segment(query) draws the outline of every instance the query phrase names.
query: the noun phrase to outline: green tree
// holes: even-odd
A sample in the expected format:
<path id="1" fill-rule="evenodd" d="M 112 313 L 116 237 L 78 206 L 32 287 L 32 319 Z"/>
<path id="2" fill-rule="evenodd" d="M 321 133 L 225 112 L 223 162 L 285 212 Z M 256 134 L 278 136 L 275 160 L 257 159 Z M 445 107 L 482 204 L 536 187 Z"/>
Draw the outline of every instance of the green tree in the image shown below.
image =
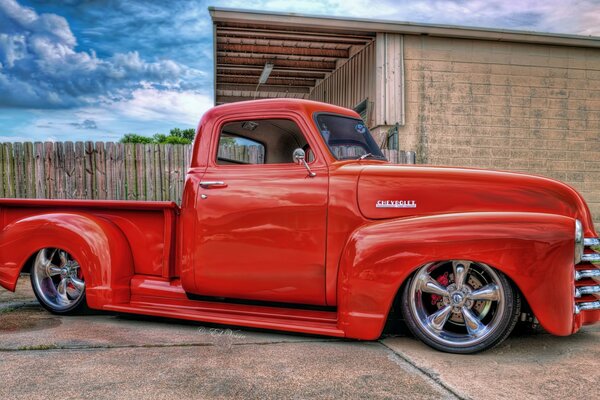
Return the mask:
<path id="1" fill-rule="evenodd" d="M 121 143 L 141 143 L 143 144 L 154 143 L 154 142 L 153 138 L 140 135 L 132 133 L 123 136 L 120 140 Z"/>
<path id="2" fill-rule="evenodd" d="M 195 130 L 192 128 L 186 129 L 174 128 L 170 130 L 169 136 L 174 137 L 182 138 L 183 139 L 189 140 L 190 142 L 193 141 L 195 134 Z"/>
<path id="3" fill-rule="evenodd" d="M 192 144 L 195 134 L 195 130 L 192 128 L 186 129 L 174 128 L 170 130 L 168 135 L 160 133 L 157 133 L 151 137 L 141 135 L 133 133 L 127 134 L 123 136 L 120 141 L 122 143 L 141 143 L 146 144 L 150 143 L 159 144 Z"/>

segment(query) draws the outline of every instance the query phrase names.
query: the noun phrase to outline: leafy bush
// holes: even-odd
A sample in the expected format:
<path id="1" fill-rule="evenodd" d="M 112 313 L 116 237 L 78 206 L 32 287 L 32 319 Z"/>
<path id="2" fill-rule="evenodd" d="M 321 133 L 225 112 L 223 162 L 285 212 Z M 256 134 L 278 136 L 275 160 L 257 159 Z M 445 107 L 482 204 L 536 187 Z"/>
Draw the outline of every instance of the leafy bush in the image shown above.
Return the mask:
<path id="1" fill-rule="evenodd" d="M 187 129 L 174 128 L 170 130 L 169 135 L 158 133 L 150 137 L 132 133 L 124 135 L 119 142 L 124 143 L 159 144 L 192 144 L 195 134 L 195 130 L 191 128 Z"/>

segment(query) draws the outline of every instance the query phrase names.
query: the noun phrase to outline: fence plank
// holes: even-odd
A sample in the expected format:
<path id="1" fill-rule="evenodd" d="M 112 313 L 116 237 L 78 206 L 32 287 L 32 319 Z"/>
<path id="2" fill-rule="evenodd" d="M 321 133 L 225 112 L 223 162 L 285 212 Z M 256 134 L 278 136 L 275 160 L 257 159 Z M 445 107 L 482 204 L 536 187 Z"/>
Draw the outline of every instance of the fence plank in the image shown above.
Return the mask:
<path id="1" fill-rule="evenodd" d="M 145 187 L 145 165 L 145 153 L 143 144 L 135 144 L 135 170 L 136 174 L 137 200 L 146 200 L 147 198 Z"/>
<path id="2" fill-rule="evenodd" d="M 86 199 L 87 197 L 86 189 L 85 184 L 85 144 L 82 142 L 75 142 L 75 179 L 74 198 L 79 199 Z"/>
<path id="3" fill-rule="evenodd" d="M 5 143 L 3 147 L 5 167 L 4 166 L 4 171 L 6 174 L 6 178 L 5 197 L 16 197 L 15 186 L 16 186 L 15 179 L 14 154 L 14 149 L 13 144 L 9 143 Z"/>
<path id="4" fill-rule="evenodd" d="M 33 144 L 34 162 L 34 167 L 35 195 L 36 198 L 47 198 L 45 177 L 44 160 L 44 144 L 41 142 L 36 142 Z"/>
<path id="5" fill-rule="evenodd" d="M 163 154 L 163 147 L 158 145 L 154 145 L 155 174 L 155 188 L 156 192 L 155 199 L 161 201 L 167 199 L 162 195 L 164 194 L 162 174 L 163 167 L 164 163 Z"/>
<path id="6" fill-rule="evenodd" d="M 27 198 L 26 189 L 27 184 L 24 178 L 25 171 L 24 173 L 23 151 L 24 143 L 15 143 L 13 147 L 13 151 L 15 172 L 15 196 L 20 197 Z"/>
<path id="7" fill-rule="evenodd" d="M 76 188 L 75 181 L 76 177 L 75 152 L 75 146 L 73 142 L 65 142 L 64 151 L 64 158 L 65 162 L 64 173 L 64 181 L 65 183 L 64 188 L 65 194 L 65 198 L 70 199 L 76 198 Z"/>
<path id="8" fill-rule="evenodd" d="M 5 194 L 5 189 L 4 189 L 6 185 L 5 181 L 7 177 L 7 175 L 5 171 L 4 148 L 2 143 L 0 143 L 0 198 L 2 198 L 6 197 Z"/>
<path id="9" fill-rule="evenodd" d="M 86 141 L 84 144 L 85 153 L 84 154 L 84 171 L 85 193 L 85 199 L 93 199 L 97 198 L 97 194 L 95 191 L 94 177 L 95 165 L 95 152 L 93 144 L 91 141 Z"/>
<path id="10" fill-rule="evenodd" d="M 56 194 L 55 168 L 57 161 L 55 159 L 54 142 L 45 142 L 42 144 L 43 148 L 43 164 L 44 168 L 43 179 L 45 197 L 50 199 L 55 198 L 59 198 Z"/>
<path id="11" fill-rule="evenodd" d="M 95 142 L 95 167 L 94 171 L 96 187 L 97 198 L 103 200 L 107 199 L 106 172 L 106 160 L 105 147 L 103 142 Z"/>
<path id="12" fill-rule="evenodd" d="M 35 168 L 35 161 L 32 142 L 25 142 L 24 145 L 23 159 L 24 169 L 24 176 L 23 176 L 25 188 L 25 196 L 28 198 L 35 198 L 35 180 L 34 182 L 35 174 L 34 170 Z"/>
<path id="13" fill-rule="evenodd" d="M 116 153 L 115 155 L 116 148 L 114 143 L 105 143 L 106 161 L 106 181 L 107 199 L 117 199 L 116 192 L 116 188 L 115 171 L 114 171 L 116 159 Z"/>
<path id="14" fill-rule="evenodd" d="M 116 199 L 121 200 L 127 199 L 126 194 L 125 162 L 125 145 L 123 144 L 119 143 L 115 145 L 115 172 L 113 184 L 117 190 L 116 195 Z"/>
<path id="15" fill-rule="evenodd" d="M 126 200 L 137 200 L 136 180 L 135 159 L 135 144 L 125 144 L 125 159 L 126 181 Z"/>
<path id="16" fill-rule="evenodd" d="M 65 153 L 65 143 L 61 142 L 54 143 L 54 164 L 55 196 L 57 198 L 67 198 L 66 193 L 65 181 L 66 181 Z"/>
<path id="17" fill-rule="evenodd" d="M 167 145 L 167 159 L 168 163 L 166 164 L 165 175 L 168 181 L 168 187 L 167 198 L 171 200 L 175 201 L 176 197 L 175 192 L 175 167 L 175 154 L 173 145 Z"/>
<path id="18" fill-rule="evenodd" d="M 155 172 L 154 165 L 154 145 L 145 145 L 144 149 L 145 153 L 144 177 L 146 184 L 146 200 L 155 200 L 155 180 L 154 176 Z"/>

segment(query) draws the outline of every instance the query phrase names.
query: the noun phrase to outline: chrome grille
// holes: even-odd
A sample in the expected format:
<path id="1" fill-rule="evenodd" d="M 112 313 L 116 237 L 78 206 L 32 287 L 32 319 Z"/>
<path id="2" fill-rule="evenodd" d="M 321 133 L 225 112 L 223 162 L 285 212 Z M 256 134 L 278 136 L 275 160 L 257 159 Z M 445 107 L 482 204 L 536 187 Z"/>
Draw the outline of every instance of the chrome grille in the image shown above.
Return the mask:
<path id="1" fill-rule="evenodd" d="M 592 247 L 600 247 L 600 238 L 585 238 L 584 243 L 585 249 L 580 263 L 576 265 L 575 278 L 575 301 L 574 312 L 577 314 L 583 311 L 596 310 L 600 310 L 600 265 L 595 265 L 592 263 L 600 263 L 600 254 L 595 251 Z"/>

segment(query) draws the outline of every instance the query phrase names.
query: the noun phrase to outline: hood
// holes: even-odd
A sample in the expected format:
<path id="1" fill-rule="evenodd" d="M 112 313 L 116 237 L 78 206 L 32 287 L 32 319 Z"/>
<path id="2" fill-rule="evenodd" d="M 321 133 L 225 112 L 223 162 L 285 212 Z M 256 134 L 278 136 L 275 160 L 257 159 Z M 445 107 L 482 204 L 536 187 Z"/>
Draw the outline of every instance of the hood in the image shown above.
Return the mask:
<path id="1" fill-rule="evenodd" d="M 460 168 L 388 165 L 364 166 L 359 176 L 357 196 L 360 210 L 365 217 L 371 219 L 382 219 L 448 213 L 475 212 L 529 212 L 557 214 L 579 219 L 584 225 L 586 237 L 597 237 L 588 207 L 579 193 L 564 183 L 544 177 L 516 173 Z"/>

